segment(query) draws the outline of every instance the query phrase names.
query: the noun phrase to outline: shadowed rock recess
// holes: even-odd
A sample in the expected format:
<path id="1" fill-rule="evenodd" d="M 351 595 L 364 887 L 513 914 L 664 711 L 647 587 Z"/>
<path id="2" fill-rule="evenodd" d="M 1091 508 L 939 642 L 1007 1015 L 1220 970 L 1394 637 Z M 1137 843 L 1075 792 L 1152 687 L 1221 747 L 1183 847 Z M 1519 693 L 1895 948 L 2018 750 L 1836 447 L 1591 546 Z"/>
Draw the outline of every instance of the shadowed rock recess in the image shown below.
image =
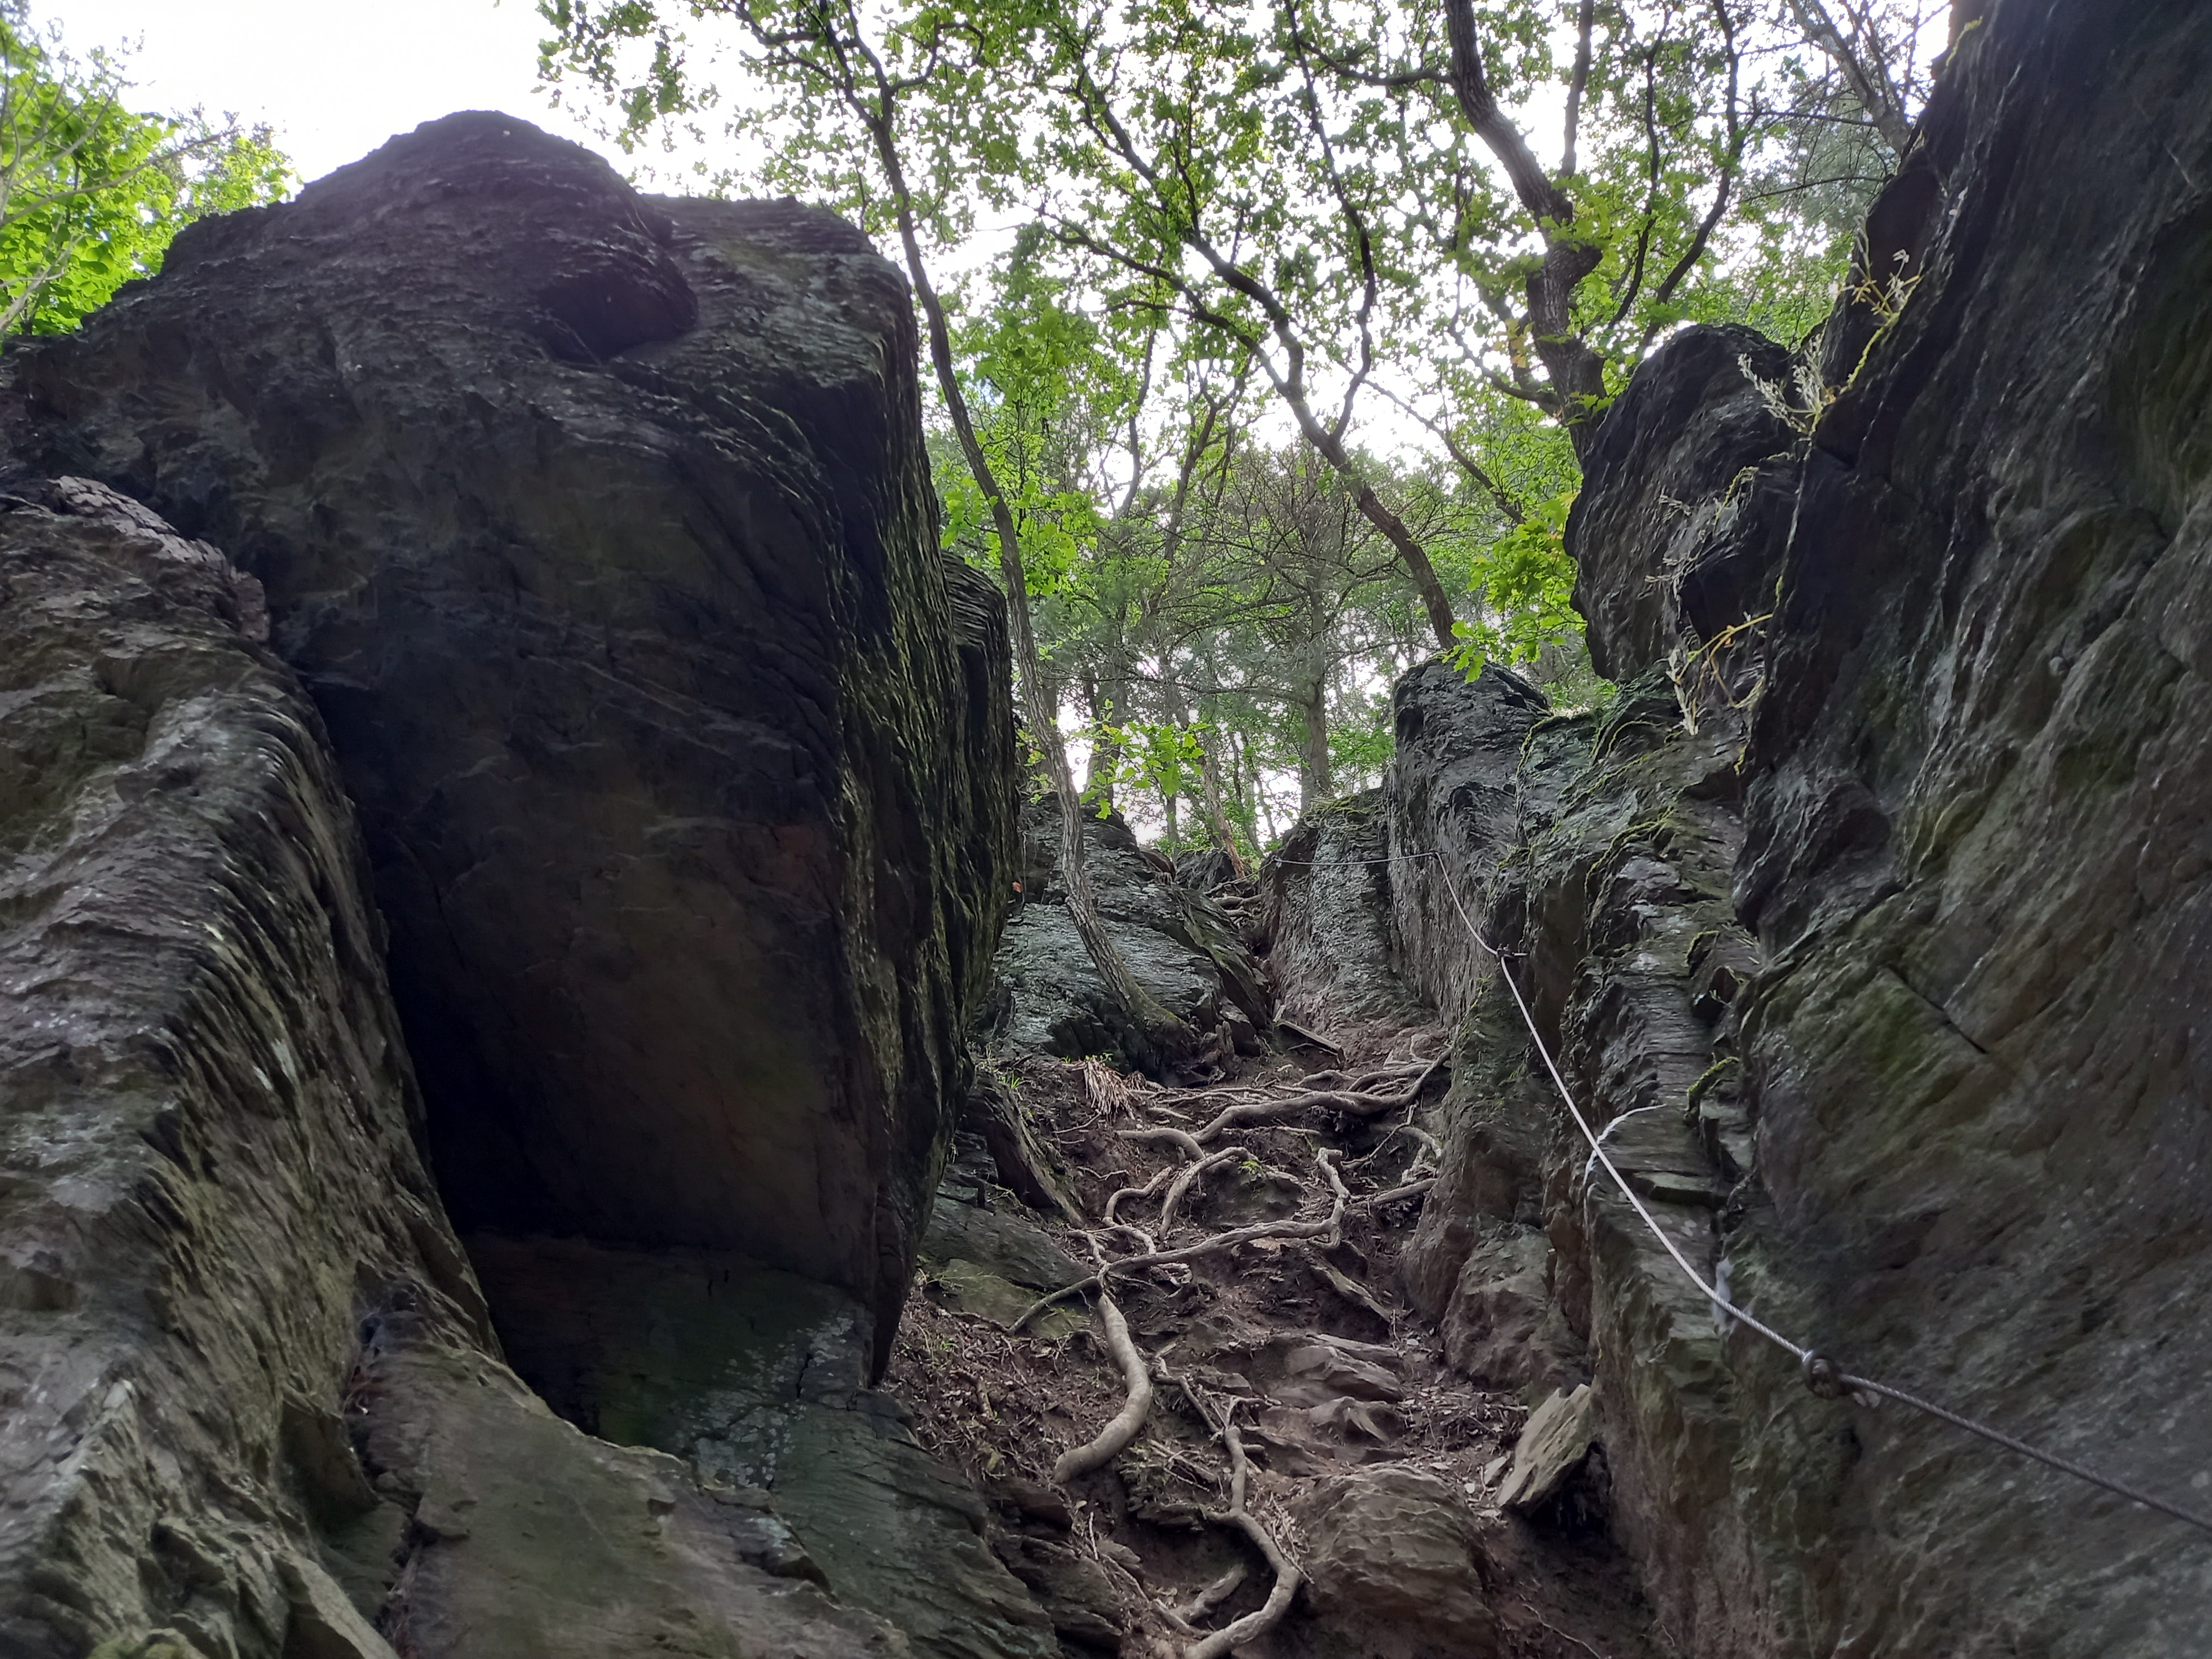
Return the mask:
<path id="1" fill-rule="evenodd" d="M 939 555 L 904 283 L 849 226 L 798 205 L 641 200 L 596 158 L 505 116 L 465 113 L 426 126 L 276 207 L 201 223 L 79 335 L 12 354 L 15 492 L 1 517 L 0 1062 L 6 1069 L 0 1644 L 9 1655 L 432 1656 L 1050 1652 L 1043 1614 L 974 1535 L 972 1494 L 923 1456 L 872 1380 L 898 1314 L 969 1066 L 963 1036 L 1013 880 L 1012 739 L 1002 611 L 990 587 Z M 690 1334 L 645 1407 L 635 1381 L 676 1328 Z"/>
<path id="2" fill-rule="evenodd" d="M 2185 1505 L 2212 1512 L 2212 1346 L 2202 1302 L 2212 1261 L 2212 1079 L 2204 1035 L 2212 961 L 2212 12 L 2198 5 L 1997 0 L 1958 36 L 1905 164 L 1876 203 L 1845 298 L 1802 356 L 1737 330 L 1688 329 L 1658 350 L 1605 416 L 1568 531 L 1595 661 L 1624 684 L 1597 712 L 1557 714 L 1510 674 L 1420 668 L 1398 685 L 1385 893 L 1316 879 L 1304 900 L 1388 915 L 1395 970 L 1462 1024 L 1439 1133 L 1442 1172 L 1404 1260 L 1407 1288 L 1469 1377 L 1540 1394 L 1593 1381 L 1608 1528 L 1639 1562 L 1660 1636 L 1703 1659 L 1936 1655 L 2154 1659 L 2212 1650 L 2212 1538 L 1904 1408 L 1815 1398 L 1791 1358 L 1739 1323 L 1725 1329 L 1590 1160 L 1475 929 L 1500 946 L 1614 1161 L 1691 1261 L 1765 1321 L 1855 1371 L 1912 1390 Z M 1363 923 L 1339 914 L 1298 919 L 1303 937 L 1351 937 Z"/>

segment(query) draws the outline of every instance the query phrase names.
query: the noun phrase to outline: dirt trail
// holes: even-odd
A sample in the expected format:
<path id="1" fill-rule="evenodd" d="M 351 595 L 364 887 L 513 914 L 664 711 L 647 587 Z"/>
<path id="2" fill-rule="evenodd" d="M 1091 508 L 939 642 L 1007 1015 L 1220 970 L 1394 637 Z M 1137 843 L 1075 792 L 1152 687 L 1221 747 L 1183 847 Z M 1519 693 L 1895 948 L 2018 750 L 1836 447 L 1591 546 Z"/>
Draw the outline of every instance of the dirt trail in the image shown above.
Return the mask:
<path id="1" fill-rule="evenodd" d="M 1117 1074 L 1100 1062 L 1016 1061 L 1010 1078 L 1033 1124 L 1066 1164 L 1084 1225 L 1045 1221 L 990 1184 L 979 1148 L 968 1148 L 948 1180 L 949 1214 L 975 1223 L 959 1200 L 980 1200 L 1000 1230 L 1034 1224 L 1065 1252 L 1059 1287 L 1104 1261 L 1172 1254 L 1236 1231 L 1248 1242 L 1109 1276 L 1153 1395 L 1141 1433 L 1097 1471 L 1054 1485 L 1054 1462 L 1097 1435 L 1130 1399 L 1100 1311 L 1080 1298 L 982 1297 L 965 1261 L 937 1267 L 918 1279 L 886 1385 L 911 1407 L 922 1443 L 967 1470 L 994 1503 L 987 1533 L 1000 1556 L 1048 1608 L 1065 1651 L 1206 1658 L 1219 1654 L 1526 1659 L 1644 1659 L 1656 1653 L 1626 1562 L 1605 1534 L 1602 1450 L 1525 1519 L 1498 1505 L 1528 1402 L 1474 1387 L 1446 1369 L 1435 1334 L 1398 1291 L 1397 1257 L 1423 1203 L 1437 1151 L 1422 1121 L 1446 1088 L 1448 1031 L 1433 1025 L 1334 1033 L 1342 1048 L 1248 1060 L 1207 1085 L 1170 1089 Z M 1244 1524 L 1233 1515 L 1229 1424 L 1249 1461 Z M 1272 1542 L 1304 1581 L 1286 1608 L 1276 1586 L 1263 1542 Z"/>

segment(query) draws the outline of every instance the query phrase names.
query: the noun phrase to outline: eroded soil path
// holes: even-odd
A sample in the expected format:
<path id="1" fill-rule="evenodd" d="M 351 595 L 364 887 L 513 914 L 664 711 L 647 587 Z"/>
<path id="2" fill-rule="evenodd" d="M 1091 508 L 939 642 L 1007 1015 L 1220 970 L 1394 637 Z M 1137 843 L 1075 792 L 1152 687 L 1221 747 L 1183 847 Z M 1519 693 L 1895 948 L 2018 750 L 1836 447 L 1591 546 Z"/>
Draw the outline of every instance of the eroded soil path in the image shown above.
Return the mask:
<path id="1" fill-rule="evenodd" d="M 1222 1653 L 1461 1659 L 1641 1659 L 1664 1652 L 1652 1639 L 1626 1562 L 1606 1535 L 1601 1448 L 1548 1500 L 1524 1516 L 1499 1506 L 1531 1401 L 1474 1386 L 1446 1368 L 1435 1334 L 1400 1295 L 1397 1258 L 1426 1195 L 1438 1148 L 1422 1120 L 1445 1088 L 1449 1032 L 1434 1026 L 1334 1032 L 1336 1045 L 1240 1061 L 1217 1080 L 1173 1089 L 1115 1073 L 1100 1061 L 1017 1060 L 1008 1074 L 1032 1126 L 1065 1168 L 1071 1212 L 1047 1218 L 994 1185 L 980 1146 L 965 1147 L 947 1182 L 886 1385 L 913 1410 L 923 1444 L 966 1469 L 993 1504 L 984 1525 L 994 1551 L 1047 1607 L 1064 1651 L 1207 1659 Z M 1093 1472 L 1071 1474 L 1063 1462 L 1130 1405 L 1130 1364 L 1140 1366 L 1152 1396 L 1139 1433 Z M 1117 1355 L 1097 1294 L 1041 1298 L 1107 1263 L 1161 1255 L 1184 1258 L 1108 1274 L 1133 1350 Z M 1238 1511 L 1231 1437 L 1248 1464 Z M 1280 1589 L 1285 1561 L 1299 1579 L 1294 1595 Z"/>

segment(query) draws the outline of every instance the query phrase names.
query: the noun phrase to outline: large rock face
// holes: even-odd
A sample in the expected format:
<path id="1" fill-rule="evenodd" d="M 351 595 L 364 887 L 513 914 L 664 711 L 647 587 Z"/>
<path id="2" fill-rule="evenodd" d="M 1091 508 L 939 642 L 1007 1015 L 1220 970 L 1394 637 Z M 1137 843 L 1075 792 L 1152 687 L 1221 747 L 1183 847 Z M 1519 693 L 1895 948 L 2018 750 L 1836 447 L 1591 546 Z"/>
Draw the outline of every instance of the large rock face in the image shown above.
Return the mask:
<path id="1" fill-rule="evenodd" d="M 889 1626 L 833 1606 L 761 1495 L 714 1491 L 669 1457 L 591 1441 L 546 1410 L 500 1362 L 479 1289 L 417 1152 L 420 1103 L 386 981 L 363 848 L 313 706 L 264 645 L 259 589 L 220 556 L 95 484 L 17 485 L 0 517 L 0 1103 L 6 1171 L 0 1238 L 0 1650 L 22 1658 L 392 1659 L 394 1649 L 427 1659 L 532 1659 L 623 1651 L 889 1655 L 907 1650 Z"/>
<path id="2" fill-rule="evenodd" d="M 159 280 L 128 290 L 76 337 L 40 344 L 16 360 L 30 411 L 21 453 L 112 483 L 228 550 L 267 587 L 274 638 L 322 708 L 364 825 L 442 1184 L 461 1224 L 734 1249 L 856 1293 L 886 1322 L 899 1304 L 959 1078 L 963 1008 L 1003 914 L 1012 728 L 988 591 L 940 558 L 921 442 L 911 313 L 902 280 L 857 233 L 825 213 L 787 204 L 640 200 L 598 159 L 508 117 L 466 113 L 429 125 L 275 208 L 198 225 L 179 240 Z"/>
<path id="3" fill-rule="evenodd" d="M 2207 838 L 2212 822 L 2212 454 L 2203 415 L 2212 392 L 2212 112 L 2197 90 L 2212 57 L 2212 15 L 2198 6 L 2000 1 L 1960 33 L 1905 167 L 1876 205 L 1849 294 L 1806 361 L 1729 331 L 1688 331 L 1645 364 L 1601 431 L 1570 532 L 1596 660 L 1627 683 L 1601 713 L 1552 719 L 1494 675 L 1468 687 L 1425 668 L 1398 688 L 1400 752 L 1389 791 L 1397 968 L 1449 1012 L 1466 1008 L 1437 1191 L 1404 1259 L 1407 1284 L 1462 1365 L 1496 1382 L 1593 1380 L 1614 1531 L 1641 1558 L 1662 1626 L 1682 1650 L 1712 1656 L 2169 1656 L 2212 1648 L 2212 1539 L 1914 1412 L 1815 1397 L 1794 1358 L 1714 1317 L 1570 1127 L 1477 932 L 1503 949 L 1570 1085 L 1658 1227 L 1759 1317 L 1822 1353 L 2203 1511 L 2212 1450 L 2212 1355 L 2198 1312 L 2212 1204 L 2212 1086 L 2198 1040 L 2212 969 Z"/>
<path id="4" fill-rule="evenodd" d="M 975 1496 L 924 1455 L 868 1381 L 888 1346 L 968 1067 L 963 1042 L 1013 878 L 1012 740 L 1002 616 L 990 587 L 939 556 L 903 284 L 849 228 L 788 204 L 642 203 L 587 155 L 503 117 L 437 122 L 276 209 L 202 224 L 81 336 L 17 349 L 0 544 L 0 1650 L 43 1659 L 579 1659 L 604 1655 L 1041 1656 L 1050 1619 L 975 1535 Z"/>
<path id="5" fill-rule="evenodd" d="M 1768 957 L 1742 1020 L 1762 1190 L 1735 1252 L 1763 1307 L 1864 1370 L 1919 1387 L 2070 1455 L 2207 1509 L 2212 1385 L 2200 1297 L 2212 1260 L 2212 1067 L 2202 1042 L 2212 970 L 2212 514 L 2211 115 L 2197 78 L 2212 66 L 2212 15 L 2193 3 L 2025 5 L 2013 0 L 1961 39 L 1911 161 L 1869 219 L 1868 265 L 1911 288 L 1899 306 L 1873 281 L 1831 325 L 1823 358 L 1837 397 L 1813 433 L 1781 576 L 1770 675 L 1746 755 L 1747 838 L 1735 898 Z M 1857 1534 L 1859 1571 L 1808 1575 L 1802 1621 L 1814 1641 L 1856 1632 L 1867 1652 L 1963 1650 L 1998 1639 L 1975 1606 L 2054 1653 L 2152 1656 L 2212 1646 L 2212 1540 L 1914 1417 L 1848 1421 L 1789 1393 L 1783 1367 L 1747 1364 L 1747 1418 L 1782 1407 L 1740 1499 L 1766 1572 Z M 1930 1576 L 1962 1588 L 1954 1599 L 1884 1589 Z"/>

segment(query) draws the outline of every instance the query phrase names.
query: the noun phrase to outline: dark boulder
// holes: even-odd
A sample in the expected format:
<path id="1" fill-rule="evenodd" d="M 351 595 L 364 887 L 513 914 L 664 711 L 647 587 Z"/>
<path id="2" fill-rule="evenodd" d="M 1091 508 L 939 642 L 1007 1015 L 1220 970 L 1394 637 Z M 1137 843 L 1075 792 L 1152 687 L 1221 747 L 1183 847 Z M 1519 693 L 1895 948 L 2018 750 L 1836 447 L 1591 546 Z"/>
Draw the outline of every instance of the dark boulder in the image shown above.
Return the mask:
<path id="1" fill-rule="evenodd" d="M 1375 789 L 1320 808 L 1301 817 L 1263 864 L 1261 878 L 1264 929 L 1269 942 L 1268 966 L 1277 990 L 1279 1017 L 1323 1032 L 1350 1023 L 1378 1020 L 1401 1025 L 1422 1023 L 1431 1016 L 1397 970 L 1391 915 L 1388 823 L 1382 793 Z"/>
<path id="2" fill-rule="evenodd" d="M 961 1033 L 1009 891 L 1011 730 L 1000 624 L 988 585 L 941 556 L 920 429 L 914 326 L 904 282 L 850 226 L 795 204 L 646 200 L 589 154 L 506 116 L 472 112 L 432 123 L 276 207 L 203 222 L 179 237 L 159 279 L 129 288 L 78 336 L 34 343 L 15 356 L 19 455 L 100 477 L 224 547 L 267 588 L 275 642 L 316 697 L 361 813 L 391 938 L 392 981 L 428 1102 L 429 1139 L 447 1200 L 464 1225 L 738 1249 L 858 1295 L 887 1332 L 900 1304 L 965 1066 Z"/>
<path id="3" fill-rule="evenodd" d="M 1220 1030 L 1248 1047 L 1273 1023 L 1271 1000 L 1260 969 L 1237 922 L 1213 899 L 1182 884 L 1156 864 L 1119 817 L 1088 819 L 1084 828 L 1086 859 L 1102 920 L 1138 981 L 1166 1008 L 1205 1034 Z M 1092 1054 L 1112 1055 L 1127 1070 L 1145 1063 L 1150 1049 L 1109 996 L 1066 908 L 1058 873 L 1059 806 L 1056 796 L 1030 802 L 1022 817 L 1022 902 L 1008 921 L 994 968 L 1001 991 L 991 1040 L 1010 1052 L 1077 1058 Z"/>
<path id="4" fill-rule="evenodd" d="M 1959 38 L 1906 166 L 1869 216 L 1862 263 L 1828 334 L 1835 398 L 1814 432 L 1780 574 L 1770 672 L 1745 758 L 1747 841 L 1735 896 L 1772 963 L 1748 988 L 1743 1041 L 1762 1194 L 1735 1256 L 1757 1262 L 1760 1311 L 1864 1370 L 2205 1510 L 2212 1448 L 2212 1349 L 2197 1310 L 2212 1260 L 2212 1062 L 2197 1033 L 2212 1018 L 2212 281 L 2211 13 L 2197 3 L 1999 4 Z M 1868 1654 L 1972 1650 L 1997 1631 L 2021 1650 L 2149 1657 L 2212 1648 L 2212 1540 L 1911 1413 L 1839 1412 L 1808 1398 L 1781 1358 L 1745 1359 L 1747 1419 L 1767 1421 L 1773 1449 L 1738 1498 L 1749 1530 L 1825 1563 L 1804 1615 L 1811 1644 L 1851 1638 Z M 1890 1583 L 1942 1584 L 1941 1595 L 1892 1593 Z"/>
<path id="5" fill-rule="evenodd" d="M 1739 665 L 1712 655 L 1730 627 L 1770 608 L 1776 556 L 1789 527 L 1796 483 L 1796 455 L 1819 394 L 1807 391 L 1793 354 L 1751 330 L 1730 325 L 1686 327 L 1644 361 L 1606 414 L 1584 461 L 1584 482 L 1569 516 L 1565 541 L 1577 568 L 1574 603 L 1585 618 L 1591 663 L 1607 679 L 1625 681 L 1669 657 L 1704 650 L 1698 666 L 1715 677 Z"/>

